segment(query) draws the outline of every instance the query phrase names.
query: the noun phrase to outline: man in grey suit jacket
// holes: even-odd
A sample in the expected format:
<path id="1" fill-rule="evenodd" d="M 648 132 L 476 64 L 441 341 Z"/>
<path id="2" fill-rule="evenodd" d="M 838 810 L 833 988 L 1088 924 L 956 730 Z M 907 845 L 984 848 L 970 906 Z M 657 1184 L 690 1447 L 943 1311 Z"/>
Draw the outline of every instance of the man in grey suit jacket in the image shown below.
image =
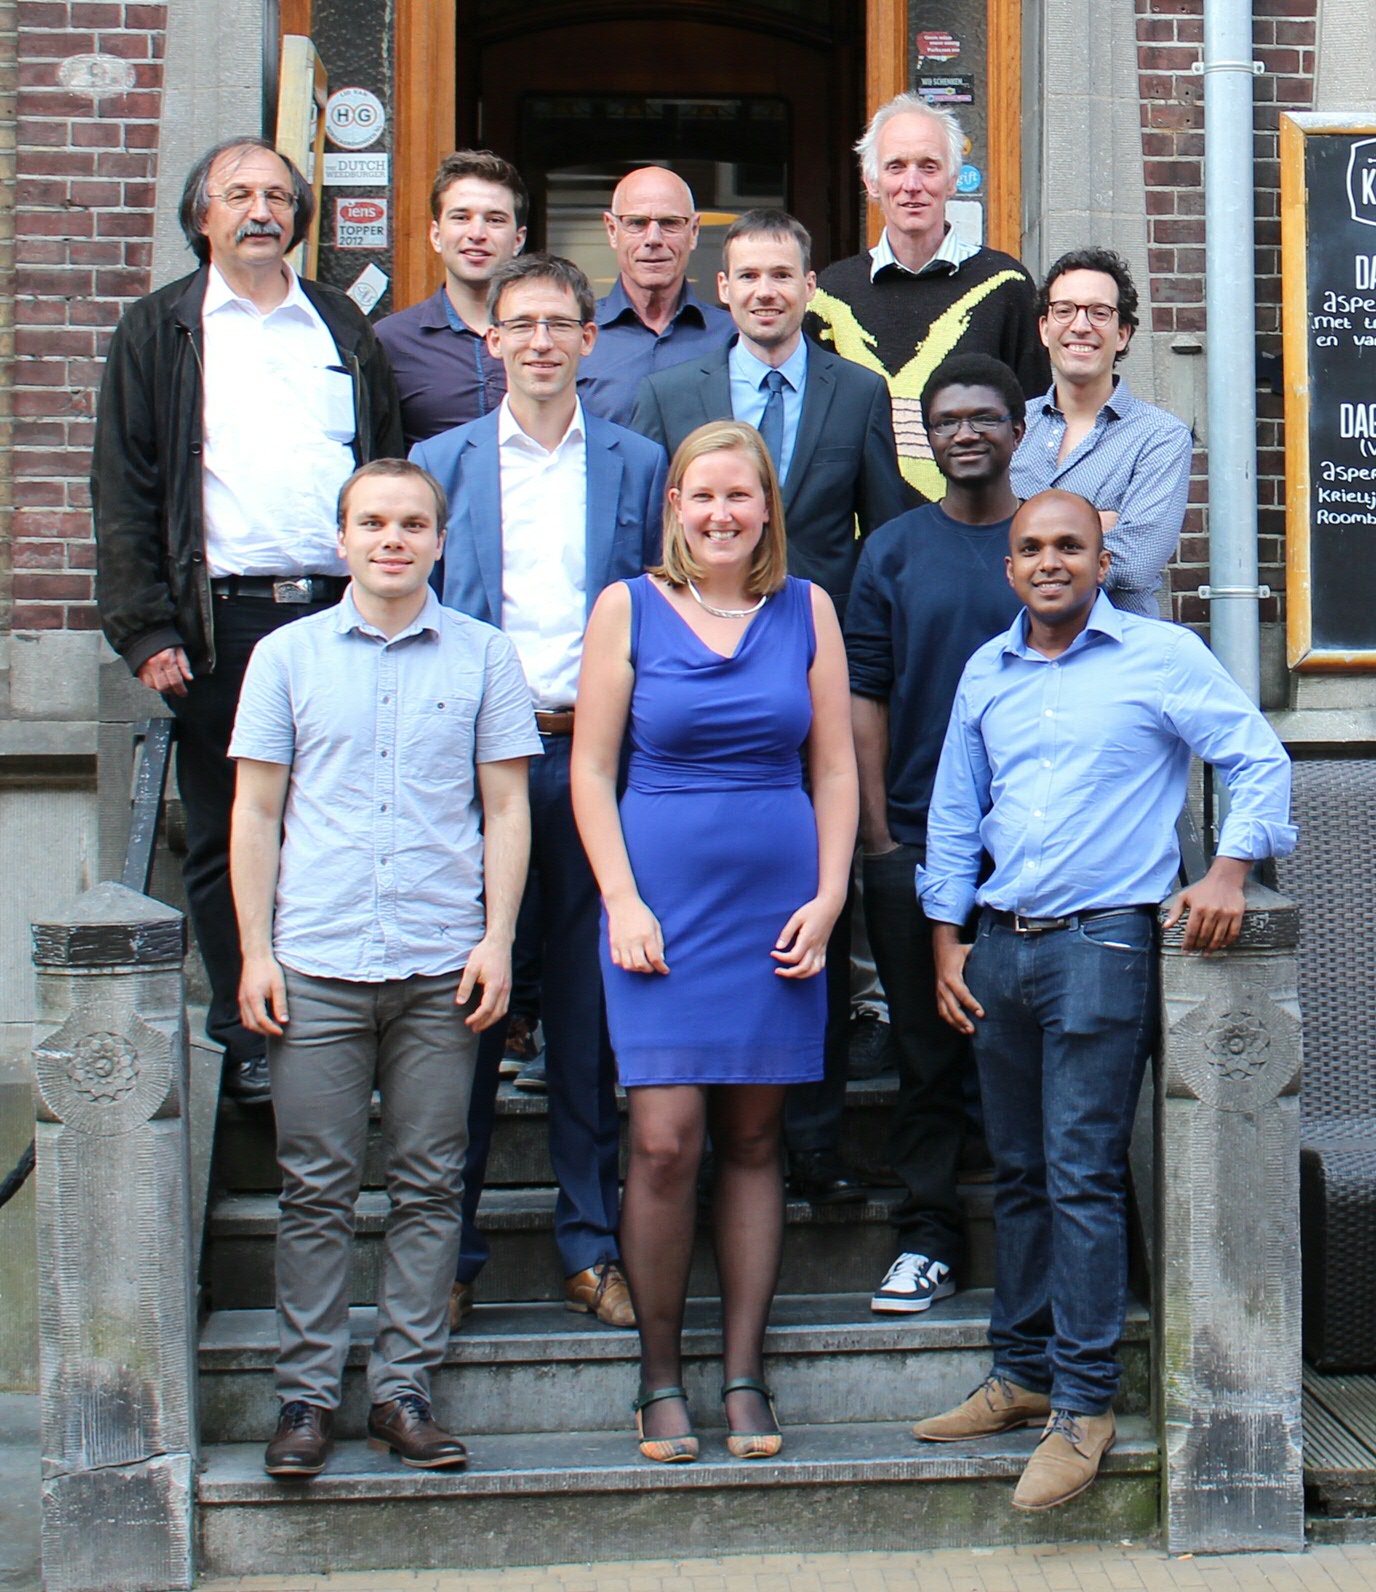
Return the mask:
<path id="1" fill-rule="evenodd" d="M 783 211 L 762 209 L 745 212 L 726 233 L 718 289 L 739 334 L 723 347 L 647 377 L 640 385 L 632 428 L 663 444 L 670 455 L 693 429 L 711 420 L 734 418 L 757 426 L 769 446 L 783 490 L 790 572 L 824 587 L 843 611 L 862 537 L 915 503 L 899 474 L 888 390 L 881 377 L 803 338 L 801 326 L 816 283 L 810 265 L 811 239 L 803 224 Z"/>
<path id="2" fill-rule="evenodd" d="M 815 287 L 808 230 L 786 211 L 761 209 L 744 213 L 726 233 L 717 289 L 739 332 L 726 347 L 649 376 L 641 384 L 632 425 L 673 452 L 691 431 L 710 420 L 734 418 L 757 426 L 769 449 L 782 485 L 790 573 L 814 581 L 831 595 L 843 617 L 862 537 L 916 503 L 899 474 L 888 387 L 881 377 L 805 339 L 800 328 Z M 851 912 L 843 912 L 828 950 L 828 1024 L 824 1080 L 791 1088 L 785 1117 L 792 1192 L 817 1203 L 841 1203 L 865 1198 L 862 1182 L 846 1167 L 837 1153 L 847 1077 L 851 1002 Z"/>

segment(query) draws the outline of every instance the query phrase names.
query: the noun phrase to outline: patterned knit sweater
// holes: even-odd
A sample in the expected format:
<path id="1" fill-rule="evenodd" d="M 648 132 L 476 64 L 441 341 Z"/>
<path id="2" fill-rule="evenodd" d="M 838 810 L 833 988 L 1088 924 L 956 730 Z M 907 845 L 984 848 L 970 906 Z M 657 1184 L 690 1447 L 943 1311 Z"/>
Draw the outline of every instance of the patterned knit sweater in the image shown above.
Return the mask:
<path id="1" fill-rule="evenodd" d="M 818 289 L 811 303 L 808 331 L 843 357 L 883 375 L 890 389 L 900 465 L 905 478 L 926 501 L 938 501 L 945 493 L 945 482 L 932 458 L 921 419 L 920 395 L 929 377 L 944 359 L 956 353 L 984 353 L 1005 361 L 1017 375 L 1027 396 L 1044 393 L 1050 383 L 1049 365 L 1037 331 L 1034 286 L 1023 266 L 1010 255 L 982 248 L 952 273 L 915 276 L 891 267 L 870 281 L 871 258 L 867 252 L 836 262 L 820 273 Z"/>

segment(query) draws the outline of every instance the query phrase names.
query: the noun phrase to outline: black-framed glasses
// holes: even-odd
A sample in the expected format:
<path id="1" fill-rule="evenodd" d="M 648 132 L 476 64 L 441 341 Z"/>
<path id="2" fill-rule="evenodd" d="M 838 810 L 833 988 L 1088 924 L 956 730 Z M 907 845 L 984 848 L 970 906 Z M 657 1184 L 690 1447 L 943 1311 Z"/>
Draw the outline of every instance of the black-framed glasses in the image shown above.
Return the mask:
<path id="1" fill-rule="evenodd" d="M 678 237 L 687 232 L 692 222 L 692 217 L 680 215 L 651 216 L 640 214 L 620 215 L 613 212 L 613 218 L 632 237 L 644 236 L 652 224 L 657 225 L 663 237 Z"/>
<path id="2" fill-rule="evenodd" d="M 1012 418 L 1010 411 L 1002 414 L 984 413 L 955 417 L 944 417 L 930 422 L 927 427 L 929 434 L 944 438 L 953 436 L 967 426 L 976 433 L 984 434 L 993 432 Z"/>
<path id="3" fill-rule="evenodd" d="M 251 207 L 257 198 L 261 197 L 271 210 L 282 212 L 294 211 L 298 203 L 297 196 L 292 192 L 276 187 L 257 189 L 237 185 L 219 193 L 210 193 L 209 197 L 218 200 L 234 211 L 244 211 Z"/>
<path id="4" fill-rule="evenodd" d="M 1097 327 L 1107 326 L 1118 313 L 1117 306 L 1099 302 L 1083 304 L 1067 300 L 1056 300 L 1048 303 L 1048 316 L 1058 324 L 1065 325 L 1072 324 L 1082 310 L 1091 324 Z"/>
<path id="5" fill-rule="evenodd" d="M 554 341 L 573 341 L 582 333 L 584 323 L 575 318 L 565 317 L 516 317 L 511 319 L 494 320 L 492 324 L 517 343 L 532 340 L 538 327 L 543 327 Z"/>

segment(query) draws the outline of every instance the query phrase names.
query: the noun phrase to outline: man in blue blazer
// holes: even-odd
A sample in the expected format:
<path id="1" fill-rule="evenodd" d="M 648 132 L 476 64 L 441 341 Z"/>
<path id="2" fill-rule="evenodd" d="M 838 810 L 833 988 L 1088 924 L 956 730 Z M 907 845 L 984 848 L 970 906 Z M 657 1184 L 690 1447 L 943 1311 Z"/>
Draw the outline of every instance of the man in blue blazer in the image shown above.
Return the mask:
<path id="1" fill-rule="evenodd" d="M 709 420 L 732 418 L 756 425 L 766 441 L 782 485 L 790 573 L 814 581 L 833 597 L 842 618 L 863 536 L 915 504 L 898 467 L 888 387 L 882 377 L 807 340 L 800 329 L 815 286 L 808 231 L 786 211 L 761 209 L 744 213 L 726 232 L 717 289 L 739 333 L 722 349 L 651 375 L 641 383 L 632 425 L 673 452 L 688 433 Z M 832 1204 L 865 1199 L 863 1184 L 842 1162 L 838 1149 L 848 1067 L 851 1008 L 851 912 L 843 912 L 828 950 L 828 1026 L 824 1080 L 790 1088 L 785 1121 L 792 1192 L 815 1203 Z M 874 971 L 860 958 L 861 977 Z"/>
<path id="2" fill-rule="evenodd" d="M 583 632 L 594 601 L 608 583 L 636 576 L 659 559 L 667 459 L 658 444 L 583 411 L 575 387 L 579 362 L 596 340 L 593 294 L 584 274 L 567 259 L 539 253 L 514 258 L 494 276 L 489 299 L 489 347 L 506 368 L 508 395 L 493 413 L 416 445 L 410 456 L 442 482 L 451 502 L 441 590 L 444 604 L 502 628 L 515 643 L 531 689 L 544 752 L 531 769 L 531 883 L 522 931 L 534 934 L 543 962 L 542 1019 L 546 1037 L 550 1156 L 559 1187 L 554 1229 L 565 1275 L 566 1305 L 615 1326 L 634 1326 L 633 1309 L 618 1262 L 618 1123 L 612 1056 L 606 1035 L 598 957 L 599 895 L 575 828 L 569 792 L 569 759 Z M 464 1179 L 464 1235 L 451 1315 L 457 1325 L 489 1247 L 473 1223 L 484 1180 L 504 1035 L 497 1027 L 485 1034 L 474 1087 Z"/>

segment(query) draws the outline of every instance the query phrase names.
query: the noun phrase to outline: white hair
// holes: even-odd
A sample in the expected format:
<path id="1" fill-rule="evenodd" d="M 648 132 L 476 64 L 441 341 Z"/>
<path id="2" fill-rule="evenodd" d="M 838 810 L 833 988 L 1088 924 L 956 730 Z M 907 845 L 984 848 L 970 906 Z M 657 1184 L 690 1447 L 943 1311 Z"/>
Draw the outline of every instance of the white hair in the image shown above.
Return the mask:
<path id="1" fill-rule="evenodd" d="M 887 122 L 898 115 L 915 114 L 929 117 L 944 133 L 948 148 L 947 168 L 952 177 L 961 170 L 965 153 L 965 134 L 955 114 L 944 106 L 932 104 L 916 93 L 901 93 L 880 107 L 874 114 L 864 133 L 853 147 L 860 161 L 862 175 L 868 184 L 878 186 L 878 159 L 877 148 L 880 131 Z"/>

